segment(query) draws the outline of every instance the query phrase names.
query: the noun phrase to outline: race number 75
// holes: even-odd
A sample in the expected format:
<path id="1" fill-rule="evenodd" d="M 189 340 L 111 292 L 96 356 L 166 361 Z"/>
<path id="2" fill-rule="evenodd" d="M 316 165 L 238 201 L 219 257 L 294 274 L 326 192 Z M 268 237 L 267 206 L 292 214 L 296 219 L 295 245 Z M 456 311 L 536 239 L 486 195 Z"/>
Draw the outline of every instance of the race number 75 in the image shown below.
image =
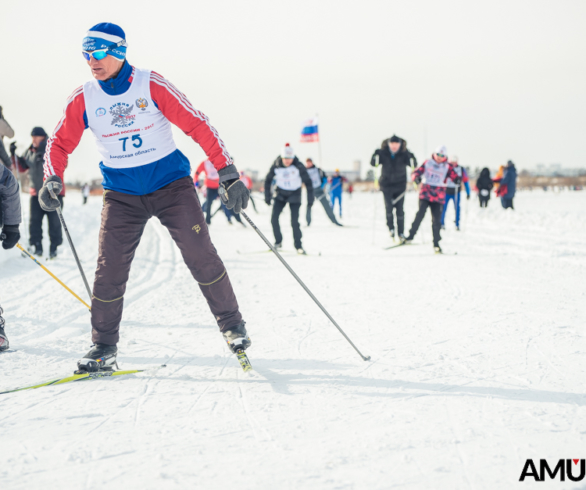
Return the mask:
<path id="1" fill-rule="evenodd" d="M 133 141 L 132 146 L 136 148 L 138 148 L 143 145 L 142 144 L 143 142 L 139 134 L 131 136 L 131 140 Z M 125 138 L 121 138 L 118 140 L 123 142 L 122 144 L 123 148 L 122 151 L 125 152 L 126 150 L 126 144 L 129 137 L 123 137 Z"/>

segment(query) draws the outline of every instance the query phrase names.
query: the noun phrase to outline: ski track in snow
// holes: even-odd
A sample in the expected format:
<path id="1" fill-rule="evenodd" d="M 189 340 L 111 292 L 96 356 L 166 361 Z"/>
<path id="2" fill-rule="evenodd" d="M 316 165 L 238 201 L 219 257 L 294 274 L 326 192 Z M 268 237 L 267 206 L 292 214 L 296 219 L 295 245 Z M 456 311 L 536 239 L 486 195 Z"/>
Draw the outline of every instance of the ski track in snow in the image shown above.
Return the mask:
<path id="1" fill-rule="evenodd" d="M 433 255 L 429 214 L 424 220 L 414 246 L 382 251 L 392 243 L 386 230 L 382 194 L 344 195 L 345 229 L 330 224 L 321 209 L 314 208 L 312 227 L 302 227 L 304 246 L 312 256 L 283 255 L 370 361 L 365 364 L 271 253 L 250 253 L 267 248 L 254 231 L 215 215 L 210 234 L 230 274 L 253 343 L 249 353 L 254 372 L 246 375 L 226 347 L 205 302 L 167 231 L 154 218 L 149 222 L 136 255 L 126 294 L 119 354 L 121 369 L 168 367 L 135 375 L 39 389 L 0 396 L 0 479 L 2 489 L 70 488 L 183 489 L 187 488 L 374 489 L 476 489 L 517 488 L 525 459 L 582 458 L 586 440 L 586 397 L 582 383 L 586 369 L 586 286 L 586 192 L 519 192 L 515 212 L 505 212 L 494 198 L 487 209 L 479 209 L 476 200 L 462 202 L 462 232 L 455 232 L 451 207 L 441 247 L 456 255 Z M 90 345 L 89 311 L 29 259 L 14 250 L 0 254 L 0 303 L 4 307 L 11 350 L 0 355 L 0 391 L 68 375 Z M 73 191 L 66 198 L 64 215 L 91 285 L 97 258 L 101 198 L 91 197 L 86 207 Z M 57 260 L 42 262 L 86 301 L 87 295 L 67 242 Z M 249 208 L 248 214 L 271 241 L 270 210 L 259 200 L 259 215 Z M 293 250 L 288 211 L 281 217 L 285 248 Z M 407 229 L 415 216 L 417 197 L 412 192 L 406 196 Z M 566 482 L 564 488 L 584 488 L 584 483 Z M 540 483 L 538 488 L 559 488 L 559 484 Z"/>

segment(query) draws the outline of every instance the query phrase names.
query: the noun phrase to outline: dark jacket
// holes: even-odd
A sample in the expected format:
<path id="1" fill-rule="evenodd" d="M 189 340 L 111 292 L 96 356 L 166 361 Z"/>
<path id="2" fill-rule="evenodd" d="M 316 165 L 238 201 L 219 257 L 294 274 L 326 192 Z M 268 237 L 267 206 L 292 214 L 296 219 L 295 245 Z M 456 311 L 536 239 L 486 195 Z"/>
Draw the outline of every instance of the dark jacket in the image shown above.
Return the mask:
<path id="1" fill-rule="evenodd" d="M 307 193 L 308 204 L 312 204 L 314 200 L 314 195 L 312 182 L 304 165 L 295 157 L 290 167 L 296 167 L 299 171 L 299 175 L 303 184 L 305 185 Z M 273 199 L 293 203 L 301 203 L 301 185 L 296 189 L 292 190 L 288 190 L 278 187 L 278 178 L 277 181 L 276 194 Z M 271 185 L 276 176 L 278 169 L 286 169 L 280 156 L 279 156 L 272 165 L 265 179 L 265 200 L 268 201 L 271 199 Z"/>
<path id="2" fill-rule="evenodd" d="M 23 156 L 18 158 L 18 161 L 22 167 L 26 168 L 29 172 L 30 190 L 31 195 L 36 196 L 43 185 L 44 179 L 44 158 L 47 141 L 46 137 L 39 145 L 36 149 L 32 145 L 28 148 Z M 64 188 L 60 195 L 64 195 L 65 187 Z"/>
<path id="3" fill-rule="evenodd" d="M 500 182 L 500 186 L 506 186 L 507 192 L 500 197 L 507 199 L 513 199 L 516 191 L 516 187 L 517 175 L 516 169 L 514 165 L 509 166 L 505 167 L 503 177 Z"/>
<path id="4" fill-rule="evenodd" d="M 18 225 L 21 221 L 21 212 L 19 188 L 18 184 L 11 171 L 7 169 L 4 165 L 0 165 L 0 227 L 4 225 Z"/>
<path id="5" fill-rule="evenodd" d="M 5 167 L 10 168 L 11 168 L 12 165 L 11 160 L 6 150 L 1 136 L 0 137 L 0 160 Z"/>
<path id="6" fill-rule="evenodd" d="M 490 192 L 494 185 L 492 180 L 490 176 L 489 168 L 484 168 L 481 173 L 476 182 L 476 186 L 478 190 L 486 190 Z"/>
<path id="7" fill-rule="evenodd" d="M 379 163 L 382 167 L 381 177 L 379 181 L 380 187 L 387 187 L 398 184 L 406 184 L 407 180 L 407 167 L 417 168 L 417 162 L 415 156 L 406 148 L 406 141 L 402 139 L 399 151 L 393 156 L 388 146 L 390 138 L 384 140 L 381 145 L 381 148 L 376 150 L 373 155 L 370 162 L 371 166 L 376 166 L 376 156 L 378 155 L 379 159 Z"/>

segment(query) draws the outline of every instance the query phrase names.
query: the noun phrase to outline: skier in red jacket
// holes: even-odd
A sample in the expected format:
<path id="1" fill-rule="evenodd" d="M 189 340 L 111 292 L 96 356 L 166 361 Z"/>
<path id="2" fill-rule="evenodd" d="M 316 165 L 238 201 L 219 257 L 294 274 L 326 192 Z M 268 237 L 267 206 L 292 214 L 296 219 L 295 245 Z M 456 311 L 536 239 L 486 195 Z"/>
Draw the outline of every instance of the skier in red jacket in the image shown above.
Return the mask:
<path id="1" fill-rule="evenodd" d="M 449 178 L 458 185 L 462 181 L 451 165 L 447 163 L 448 155 L 447 150 L 445 146 L 440 146 L 434 152 L 431 159 L 426 160 L 423 164 L 412 173 L 412 180 L 419 184 L 421 183 L 423 178 L 424 182 L 421 186 L 419 196 L 419 209 L 408 236 L 401 240 L 403 244 L 410 243 L 416 234 L 428 208 L 431 208 L 432 218 L 432 225 L 434 248 L 436 253 L 441 253 L 441 249 L 439 245 L 440 240 L 441 216 L 446 193 L 447 181 Z"/>

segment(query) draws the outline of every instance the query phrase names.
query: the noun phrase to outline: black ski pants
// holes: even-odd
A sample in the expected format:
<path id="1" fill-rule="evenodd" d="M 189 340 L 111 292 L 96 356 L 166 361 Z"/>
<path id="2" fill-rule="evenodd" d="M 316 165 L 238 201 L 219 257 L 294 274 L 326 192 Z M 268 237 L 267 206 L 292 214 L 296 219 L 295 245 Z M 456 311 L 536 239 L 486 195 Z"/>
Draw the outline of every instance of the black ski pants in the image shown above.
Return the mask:
<path id="1" fill-rule="evenodd" d="M 432 226 L 434 246 L 437 247 L 441 238 L 440 234 L 441 224 L 441 217 L 443 209 L 443 203 L 435 202 L 431 202 L 420 198 L 419 203 L 419 208 L 409 234 L 409 239 L 413 239 L 415 236 L 428 208 L 430 208 L 432 216 Z"/>
<path id="2" fill-rule="evenodd" d="M 389 186 L 381 187 L 384 197 L 387 219 L 387 223 L 389 230 L 394 230 L 394 222 L 393 209 L 395 209 L 397 225 L 397 233 L 401 236 L 404 232 L 404 203 L 405 199 L 404 195 L 393 205 L 393 201 L 406 192 L 406 183 L 400 183 L 396 184 L 393 184 Z"/>
<path id="3" fill-rule="evenodd" d="M 337 225 L 341 225 L 337 221 L 334 214 L 333 210 L 329 202 L 328 197 L 322 188 L 314 188 L 314 193 L 315 201 L 319 201 L 322 205 L 327 215 L 331 222 Z M 307 206 L 306 215 L 306 219 L 308 227 L 311 223 L 311 218 L 312 206 Z"/>
<path id="4" fill-rule="evenodd" d="M 275 243 L 282 243 L 283 238 L 279 222 L 279 218 L 287 203 L 287 201 L 285 201 L 274 199 L 271 220 L 275 239 Z M 291 224 L 293 231 L 294 241 L 294 245 L 296 249 L 302 248 L 301 237 L 302 239 L 302 234 L 299 222 L 299 214 L 301 203 L 289 203 L 291 214 Z"/>
<path id="5" fill-rule="evenodd" d="M 42 244 L 43 235 L 42 226 L 43 219 L 45 215 L 47 216 L 51 250 L 54 250 L 63 243 L 62 229 L 58 214 L 56 211 L 48 212 L 43 210 L 39 203 L 38 196 L 31 196 L 30 203 L 29 244 L 32 245 Z M 63 208 L 63 196 L 58 196 L 62 210 Z"/>
<path id="6" fill-rule="evenodd" d="M 102 215 L 99 239 L 99 253 L 91 306 L 92 341 L 115 346 L 119 339 L 119 329 L 123 311 L 123 302 L 131 265 L 145 227 L 151 217 L 157 217 L 168 230 L 180 251 L 184 261 L 200 288 L 221 331 L 228 330 L 240 324 L 242 319 L 234 292 L 225 268 L 211 240 L 206 222 L 191 177 L 184 177 L 152 193 L 141 196 L 131 195 L 109 190 L 104 191 Z"/>
<path id="7" fill-rule="evenodd" d="M 486 208 L 488 204 L 490 197 L 491 196 L 485 196 L 479 195 L 480 208 L 485 207 Z"/>

